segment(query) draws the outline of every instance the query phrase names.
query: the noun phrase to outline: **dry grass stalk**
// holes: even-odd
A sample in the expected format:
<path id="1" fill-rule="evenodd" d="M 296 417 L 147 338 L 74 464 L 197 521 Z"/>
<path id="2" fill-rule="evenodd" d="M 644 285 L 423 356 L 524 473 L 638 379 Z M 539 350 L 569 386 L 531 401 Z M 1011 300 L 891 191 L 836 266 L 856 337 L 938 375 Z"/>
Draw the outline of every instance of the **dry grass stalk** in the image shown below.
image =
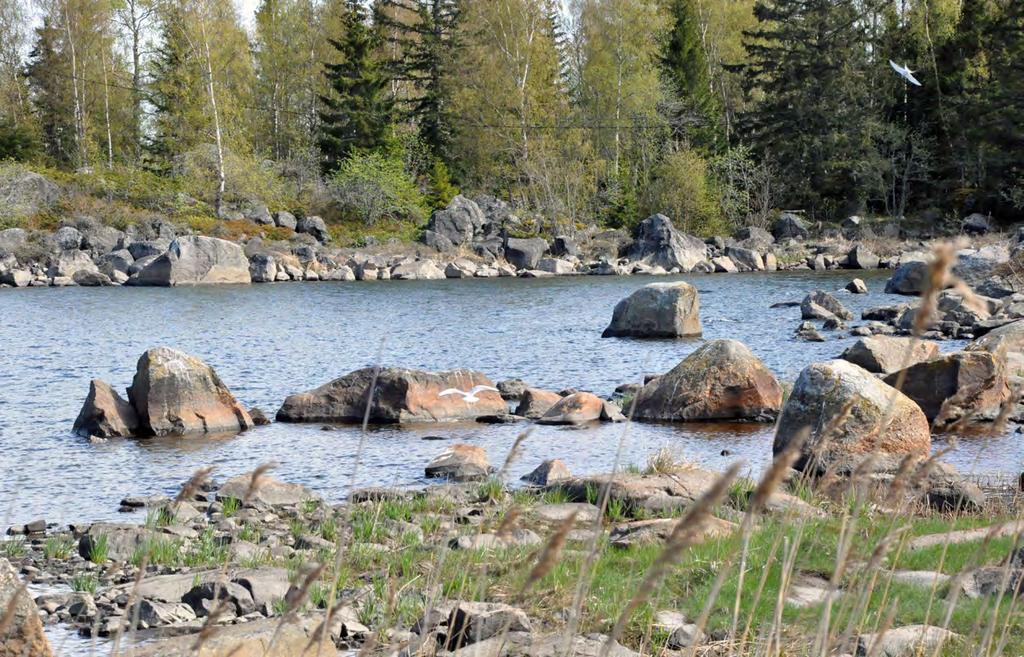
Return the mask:
<path id="1" fill-rule="evenodd" d="M 217 604 L 210 611 L 200 630 L 197 635 L 192 651 L 200 655 L 203 644 L 217 631 L 217 621 L 225 612 L 229 603 L 227 600 L 218 600 Z"/>
<path id="2" fill-rule="evenodd" d="M 521 514 L 521 507 L 512 505 L 506 513 L 495 533 L 500 539 L 509 537 L 512 533 Z"/>
<path id="3" fill-rule="evenodd" d="M 27 585 L 23 582 L 16 590 L 6 608 L 3 616 L 0 620 L 0 635 L 4 634 L 8 627 L 13 621 L 15 615 L 19 597 L 23 595 L 27 589 Z"/>
<path id="4" fill-rule="evenodd" d="M 892 627 L 895 617 L 899 602 L 897 598 L 892 604 L 886 614 L 881 626 L 875 634 L 873 642 L 867 651 L 867 657 L 878 657 L 884 643 L 884 637 Z"/>
<path id="5" fill-rule="evenodd" d="M 172 510 L 176 511 L 179 505 L 183 502 L 193 498 L 203 487 L 209 480 L 211 475 L 215 468 L 211 466 L 198 468 L 186 482 L 174 499 L 172 505 Z"/>
<path id="6" fill-rule="evenodd" d="M 565 518 L 547 542 L 536 563 L 529 574 L 521 590 L 520 595 L 525 595 L 528 590 L 550 572 L 556 564 L 567 541 L 568 535 L 574 526 L 578 512 L 574 511 Z"/>
<path id="7" fill-rule="evenodd" d="M 262 484 L 265 474 L 277 465 L 273 463 L 264 463 L 256 467 L 250 475 L 250 480 L 242 501 L 243 506 L 247 504 L 251 501 L 253 496 L 257 493 Z"/>
<path id="8" fill-rule="evenodd" d="M 712 510 L 721 503 L 740 470 L 739 464 L 733 464 L 724 474 L 720 476 L 704 494 L 690 506 L 686 513 L 676 524 L 666 541 L 666 546 L 658 555 L 635 593 L 620 614 L 612 631 L 603 645 L 600 653 L 601 657 L 606 657 L 622 633 L 630 617 L 650 596 L 664 577 L 670 565 L 676 561 L 682 552 L 699 540 L 711 515 Z"/>

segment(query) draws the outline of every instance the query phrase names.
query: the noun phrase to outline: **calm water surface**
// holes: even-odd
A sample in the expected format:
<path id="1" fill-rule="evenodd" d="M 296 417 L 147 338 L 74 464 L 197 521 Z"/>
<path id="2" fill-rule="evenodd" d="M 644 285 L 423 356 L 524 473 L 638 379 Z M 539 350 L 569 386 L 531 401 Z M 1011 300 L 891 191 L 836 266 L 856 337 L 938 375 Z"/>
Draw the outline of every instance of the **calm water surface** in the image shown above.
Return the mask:
<path id="1" fill-rule="evenodd" d="M 469 424 L 377 429 L 364 437 L 353 427 L 324 432 L 319 425 L 275 424 L 226 439 L 116 440 L 94 445 L 70 432 L 92 378 L 102 378 L 119 390 L 129 386 L 139 354 L 151 346 L 166 345 L 192 353 L 212 364 L 239 399 L 272 415 L 286 395 L 314 387 L 354 369 L 373 364 L 380 349 L 382 364 L 436 370 L 463 367 L 479 369 L 496 381 L 519 376 L 534 385 L 559 390 L 570 386 L 608 395 L 620 383 L 640 380 L 643 374 L 668 370 L 699 345 L 699 341 L 600 339 L 616 302 L 652 278 L 581 277 L 530 280 L 518 279 L 254 285 L 205 288 L 85 288 L 0 290 L 0 526 L 41 517 L 52 523 L 117 518 L 117 502 L 128 493 L 173 492 L 197 467 L 214 464 L 220 477 L 241 473 L 269 460 L 277 463 L 277 477 L 307 484 L 331 500 L 343 499 L 351 483 L 360 439 L 366 440 L 356 479 L 357 485 L 421 485 L 424 464 L 445 446 L 429 435 L 481 445 L 499 465 L 523 425 L 490 426 Z M 704 337 L 743 340 L 782 380 L 791 381 L 809 362 L 836 357 L 853 340 L 844 333 L 830 333 L 825 344 L 792 341 L 800 309 L 769 309 L 774 302 L 799 301 L 810 289 L 841 289 L 850 273 L 797 273 L 685 276 L 700 289 Z M 666 445 L 690 460 L 718 469 L 740 458 L 755 472 L 770 460 L 771 428 L 766 426 L 650 425 L 632 425 L 624 442 L 624 462 L 644 463 L 648 455 Z M 574 472 L 598 472 L 611 466 L 623 433 L 622 424 L 583 428 L 536 427 L 513 473 L 518 477 L 546 458 L 562 457 Z M 983 442 L 975 438 L 962 443 L 950 457 L 962 470 L 989 473 L 1018 469 L 1024 450 L 1012 436 Z M 840 297 L 858 315 L 863 308 L 902 300 L 882 294 L 885 272 L 864 274 L 872 293 Z"/>

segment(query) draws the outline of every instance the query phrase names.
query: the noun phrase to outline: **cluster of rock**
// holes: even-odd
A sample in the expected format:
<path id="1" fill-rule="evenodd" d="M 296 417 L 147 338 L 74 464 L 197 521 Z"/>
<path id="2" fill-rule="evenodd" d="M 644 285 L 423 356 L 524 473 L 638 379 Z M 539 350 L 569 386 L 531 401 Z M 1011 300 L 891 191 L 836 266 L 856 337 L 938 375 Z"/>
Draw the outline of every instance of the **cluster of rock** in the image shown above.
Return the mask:
<path id="1" fill-rule="evenodd" d="M 234 397 L 212 367 L 195 357 L 166 347 L 158 347 L 147 351 L 139 358 L 132 384 L 127 390 L 127 402 L 106 382 L 96 379 L 91 382 L 89 393 L 74 424 L 74 431 L 80 435 L 101 438 L 124 437 L 178 436 L 190 434 L 209 434 L 238 433 L 254 426 L 253 417 Z"/>

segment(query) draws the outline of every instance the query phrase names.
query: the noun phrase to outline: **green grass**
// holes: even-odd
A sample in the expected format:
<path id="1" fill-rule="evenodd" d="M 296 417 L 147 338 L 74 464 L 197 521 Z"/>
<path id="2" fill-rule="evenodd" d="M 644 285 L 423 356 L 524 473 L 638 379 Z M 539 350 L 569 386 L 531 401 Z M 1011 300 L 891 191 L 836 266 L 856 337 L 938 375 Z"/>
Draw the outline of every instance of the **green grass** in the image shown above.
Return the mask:
<path id="1" fill-rule="evenodd" d="M 317 533 L 326 540 L 333 542 L 337 540 L 338 534 L 338 527 L 336 518 L 333 516 L 328 516 L 320 521 L 317 526 Z"/>
<path id="2" fill-rule="evenodd" d="M 222 513 L 225 518 L 230 518 L 236 514 L 241 507 L 241 502 L 239 499 L 232 497 L 225 497 L 222 502 Z"/>
<path id="3" fill-rule="evenodd" d="M 254 543 L 259 543 L 261 536 L 259 529 L 249 523 L 244 523 L 239 532 L 239 536 L 240 540 Z"/>
<path id="4" fill-rule="evenodd" d="M 43 551 L 44 555 L 47 560 L 60 559 L 67 559 L 73 551 L 75 544 L 74 540 L 68 536 L 59 536 L 57 537 L 51 537 L 46 540 L 43 547 Z"/>
<path id="5" fill-rule="evenodd" d="M 480 483 L 477 489 L 477 497 L 480 502 L 494 502 L 502 500 L 505 494 L 505 487 L 503 482 L 496 477 L 490 477 Z"/>
<path id="6" fill-rule="evenodd" d="M 107 535 L 99 535 L 91 544 L 88 557 L 93 564 L 103 564 L 108 560 L 109 554 L 109 541 Z"/>
<path id="7" fill-rule="evenodd" d="M 73 591 L 80 592 L 86 592 L 95 596 L 99 586 L 99 582 L 96 575 L 89 573 L 75 575 L 71 580 L 70 585 Z"/>
<path id="8" fill-rule="evenodd" d="M 0 541 L 0 556 L 9 559 L 17 559 L 22 557 L 27 553 L 26 540 L 24 536 L 17 536 L 7 540 Z"/>
<path id="9" fill-rule="evenodd" d="M 302 513 L 305 515 L 310 515 L 314 513 L 319 509 L 320 505 L 319 500 L 313 499 L 308 499 L 303 501 L 301 505 Z"/>
<path id="10" fill-rule="evenodd" d="M 182 549 L 184 544 L 180 539 L 160 538 L 152 538 L 147 540 L 133 552 L 129 562 L 138 567 L 145 561 L 151 565 L 172 567 L 180 565 L 183 560 Z"/>

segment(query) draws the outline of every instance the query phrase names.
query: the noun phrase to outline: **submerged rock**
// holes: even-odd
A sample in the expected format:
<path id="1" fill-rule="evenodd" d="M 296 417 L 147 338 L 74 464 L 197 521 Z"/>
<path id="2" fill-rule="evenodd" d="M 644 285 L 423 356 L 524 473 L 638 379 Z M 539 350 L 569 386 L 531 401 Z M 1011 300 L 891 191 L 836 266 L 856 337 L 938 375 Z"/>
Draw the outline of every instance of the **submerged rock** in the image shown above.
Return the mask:
<path id="1" fill-rule="evenodd" d="M 821 290 L 815 290 L 808 294 L 801 303 L 801 309 L 802 319 L 827 319 L 836 318 L 844 320 L 852 320 L 855 316 L 847 309 L 832 295 Z"/>
<path id="2" fill-rule="evenodd" d="M 253 422 L 247 411 L 234 397 L 213 368 L 198 358 L 170 348 L 158 347 L 147 351 L 140 357 L 132 385 L 128 391 L 128 397 L 139 418 L 140 432 L 147 435 L 161 436 L 200 433 L 235 433 L 251 428 Z"/>
<path id="3" fill-rule="evenodd" d="M 401 368 L 385 368 L 378 372 L 369 412 L 369 422 L 385 424 L 394 423 L 472 420 L 482 416 L 507 414 L 509 408 L 498 392 L 486 391 L 478 393 L 478 402 L 469 403 L 459 394 L 439 396 L 448 387 L 467 391 L 478 385 L 494 385 L 483 373 L 462 369 L 435 373 Z M 374 368 L 366 368 L 353 372 L 310 391 L 288 396 L 277 414 L 277 420 L 285 422 L 357 423 L 363 421 L 375 372 Z"/>
<path id="4" fill-rule="evenodd" d="M 697 336 L 702 334 L 699 307 L 699 295 L 695 287 L 685 282 L 655 283 L 644 286 L 616 305 L 611 322 L 601 337 L 622 337 L 667 338 Z"/>
<path id="5" fill-rule="evenodd" d="M 806 436 L 801 451 L 800 468 L 808 467 L 812 455 L 818 465 L 830 463 L 835 458 L 875 451 L 890 455 L 914 453 L 927 454 L 931 445 L 928 420 L 914 401 L 858 366 L 843 359 L 809 365 L 801 372 L 781 413 L 773 446 L 774 453 L 782 452 L 793 440 Z"/>
<path id="6" fill-rule="evenodd" d="M 903 371 L 896 371 L 885 377 L 885 382 L 893 386 L 902 376 L 903 380 L 902 391 L 919 405 L 930 422 L 938 429 L 943 429 L 961 420 L 992 420 L 1009 397 L 1010 392 L 1004 367 L 992 354 L 982 351 L 963 351 L 944 355 L 912 365 Z"/>
<path id="7" fill-rule="evenodd" d="M 782 402 L 782 389 L 772 372 L 743 344 L 734 340 L 714 340 L 703 345 L 666 374 L 645 385 L 636 396 L 634 416 L 638 419 L 675 421 L 735 420 L 773 420 L 780 410 Z"/>
<path id="8" fill-rule="evenodd" d="M 561 398 L 536 421 L 541 424 L 564 425 L 568 424 L 572 425 L 601 420 L 605 406 L 605 402 L 594 394 L 586 392 L 577 392 Z"/>
<path id="9" fill-rule="evenodd" d="M 485 450 L 478 446 L 463 444 L 455 444 L 433 459 L 425 468 L 425 476 L 429 478 L 446 478 L 456 481 L 470 481 L 483 479 L 493 472 L 494 468 L 490 464 Z"/>
<path id="10" fill-rule="evenodd" d="M 887 374 L 911 365 L 934 358 L 939 352 L 938 345 L 929 341 L 915 340 L 909 337 L 871 336 L 862 338 L 846 349 L 840 357 L 861 367 L 870 372 Z"/>
<path id="11" fill-rule="evenodd" d="M 136 434 L 139 428 L 139 419 L 133 406 L 123 399 L 106 382 L 96 379 L 90 383 L 90 390 L 72 429 L 81 436 L 96 436 L 104 438 L 115 437 L 130 437 Z"/>

